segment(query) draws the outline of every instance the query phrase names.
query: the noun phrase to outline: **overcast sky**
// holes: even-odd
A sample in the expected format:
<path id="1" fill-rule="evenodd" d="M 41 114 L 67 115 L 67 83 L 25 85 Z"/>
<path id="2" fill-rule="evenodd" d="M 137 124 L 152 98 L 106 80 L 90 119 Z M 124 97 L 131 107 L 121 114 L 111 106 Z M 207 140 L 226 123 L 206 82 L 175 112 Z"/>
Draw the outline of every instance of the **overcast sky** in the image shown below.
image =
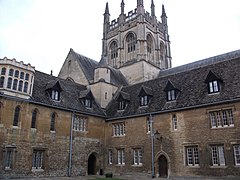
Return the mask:
<path id="1" fill-rule="evenodd" d="M 111 16 L 111 20 L 117 18 L 120 13 L 120 6 L 121 0 L 18 0 L 0 0 L 0 58 L 6 57 L 27 63 L 31 63 L 38 70 L 48 73 L 52 70 L 56 77 L 71 47 L 77 52 L 93 59 L 99 61 L 101 57 L 101 47 L 103 16 L 106 3 L 108 1 Z M 173 66 L 177 66 L 198 60 L 235 50 L 240 49 L 240 0 L 155 0 L 156 12 L 156 16 L 160 21 L 162 3 L 164 3 L 166 12 L 168 17 L 168 24 L 171 43 L 171 47 Z M 125 0 L 125 13 L 136 8 L 137 0 Z M 150 12 L 150 4 L 151 0 L 144 0 L 144 6 L 146 11 Z"/>

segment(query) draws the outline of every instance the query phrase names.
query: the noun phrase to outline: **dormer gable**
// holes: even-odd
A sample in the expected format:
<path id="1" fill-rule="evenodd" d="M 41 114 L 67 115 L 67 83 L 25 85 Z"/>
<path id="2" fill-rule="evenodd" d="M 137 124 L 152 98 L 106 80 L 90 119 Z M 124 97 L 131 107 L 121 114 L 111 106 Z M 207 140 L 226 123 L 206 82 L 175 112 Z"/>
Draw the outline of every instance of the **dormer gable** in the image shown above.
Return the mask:
<path id="1" fill-rule="evenodd" d="M 87 108 L 92 108 L 92 104 L 94 99 L 93 95 L 90 89 L 86 89 L 88 90 L 81 91 L 80 94 L 79 99 L 80 99 L 82 104 Z"/>
<path id="2" fill-rule="evenodd" d="M 144 86 L 142 86 L 139 92 L 138 96 L 140 99 L 140 106 L 147 106 L 149 104 L 150 100 L 153 95 L 152 89 L 148 87 Z"/>
<path id="3" fill-rule="evenodd" d="M 51 99 L 56 101 L 60 101 L 61 93 L 63 90 L 62 86 L 60 82 L 61 81 L 55 80 L 53 81 L 51 81 L 47 83 L 46 88 L 46 89 L 49 93 Z"/>
<path id="4" fill-rule="evenodd" d="M 166 93 L 166 97 L 167 101 L 175 101 L 177 98 L 177 96 L 180 91 L 178 88 L 177 89 L 169 79 L 168 81 L 164 89 L 164 90 Z"/>
<path id="5" fill-rule="evenodd" d="M 205 84 L 206 82 L 208 86 L 208 94 L 211 94 L 220 92 L 220 84 L 223 82 L 222 79 L 213 72 L 210 70 L 205 80 Z"/>
<path id="6" fill-rule="evenodd" d="M 118 103 L 118 110 L 124 110 L 126 108 L 130 101 L 130 95 L 127 93 L 123 92 L 119 92 L 116 98 L 116 99 Z"/>

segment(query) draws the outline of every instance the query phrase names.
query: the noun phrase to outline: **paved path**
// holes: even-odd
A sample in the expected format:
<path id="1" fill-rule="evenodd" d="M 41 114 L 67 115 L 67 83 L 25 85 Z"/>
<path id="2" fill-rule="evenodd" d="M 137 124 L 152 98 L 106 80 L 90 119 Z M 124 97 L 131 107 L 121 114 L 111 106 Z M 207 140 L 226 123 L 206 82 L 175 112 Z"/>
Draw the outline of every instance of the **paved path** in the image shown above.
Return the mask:
<path id="1" fill-rule="evenodd" d="M 77 177 L 62 177 L 44 178 L 33 178 L 15 179 L 16 180 L 93 180 L 97 178 L 104 178 L 104 176 L 81 176 Z M 166 178 L 151 178 L 151 176 L 149 175 L 144 175 L 138 174 L 134 175 L 133 174 L 129 175 L 120 175 L 122 176 L 116 175 L 113 177 L 126 180 L 167 180 Z M 205 180 L 240 180 L 240 177 L 236 178 L 232 177 L 180 177 L 176 178 L 168 178 L 168 180 Z M 111 178 L 108 179 L 111 180 Z"/>

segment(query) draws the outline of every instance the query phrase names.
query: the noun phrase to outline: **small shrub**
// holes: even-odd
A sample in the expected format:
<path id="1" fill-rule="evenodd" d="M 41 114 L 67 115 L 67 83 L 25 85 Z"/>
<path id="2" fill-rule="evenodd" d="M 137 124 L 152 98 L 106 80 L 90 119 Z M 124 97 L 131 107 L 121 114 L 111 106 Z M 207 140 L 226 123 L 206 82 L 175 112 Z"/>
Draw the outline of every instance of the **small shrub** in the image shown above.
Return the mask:
<path id="1" fill-rule="evenodd" d="M 111 173 L 107 173 L 105 174 L 106 178 L 112 178 L 113 176 L 113 174 Z"/>

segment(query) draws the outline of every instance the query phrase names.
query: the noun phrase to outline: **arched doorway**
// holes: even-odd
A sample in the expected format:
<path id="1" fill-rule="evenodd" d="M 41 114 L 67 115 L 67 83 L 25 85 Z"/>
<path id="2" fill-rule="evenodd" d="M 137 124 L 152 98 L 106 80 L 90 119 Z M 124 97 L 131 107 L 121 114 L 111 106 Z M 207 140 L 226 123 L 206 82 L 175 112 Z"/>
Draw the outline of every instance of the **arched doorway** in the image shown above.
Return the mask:
<path id="1" fill-rule="evenodd" d="M 96 156 L 93 154 L 91 154 L 88 159 L 88 175 L 95 175 L 96 173 Z"/>
<path id="2" fill-rule="evenodd" d="M 167 158 L 163 155 L 161 155 L 158 160 L 158 172 L 159 170 L 158 174 L 159 172 L 159 177 L 166 178 L 168 177 L 168 165 Z"/>

